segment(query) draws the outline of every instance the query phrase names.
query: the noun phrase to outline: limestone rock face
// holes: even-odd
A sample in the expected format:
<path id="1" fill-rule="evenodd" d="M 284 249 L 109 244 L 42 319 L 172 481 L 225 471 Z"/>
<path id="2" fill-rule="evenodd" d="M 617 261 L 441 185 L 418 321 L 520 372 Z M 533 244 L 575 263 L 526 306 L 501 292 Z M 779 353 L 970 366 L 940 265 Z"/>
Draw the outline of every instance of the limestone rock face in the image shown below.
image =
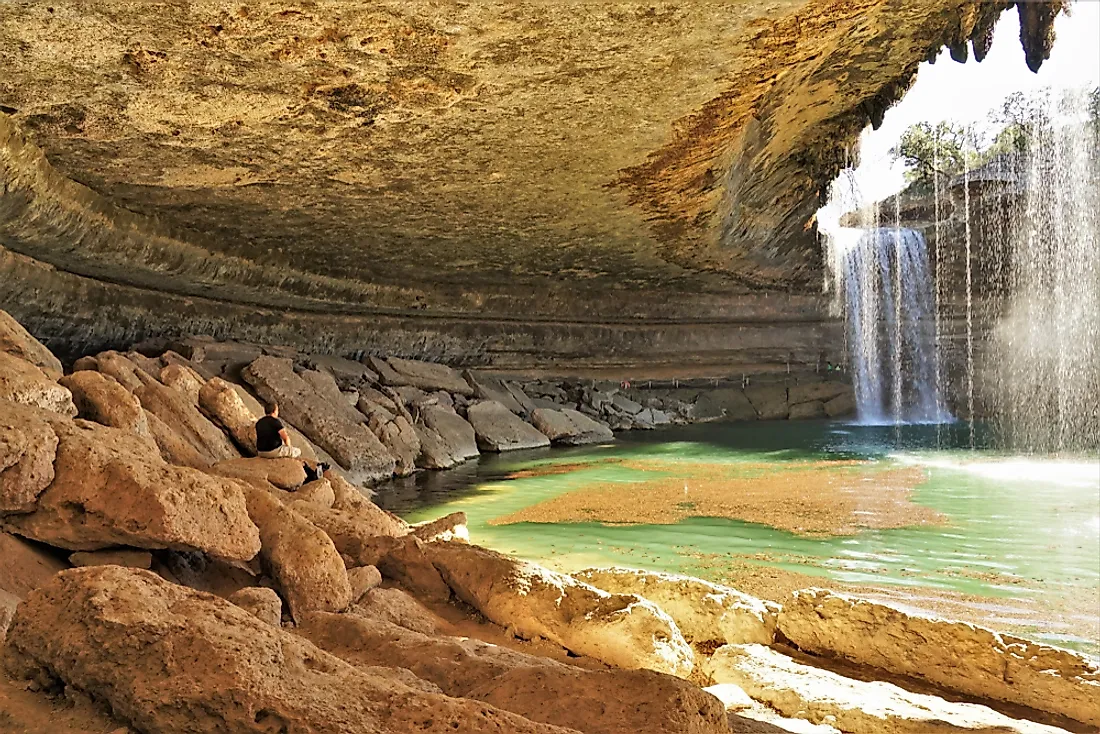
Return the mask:
<path id="1" fill-rule="evenodd" d="M 199 393 L 205 382 L 201 375 L 185 365 L 172 363 L 161 368 L 158 374 L 154 375 L 163 384 L 174 389 L 196 405 L 199 403 Z"/>
<path id="2" fill-rule="evenodd" d="M 467 411 L 467 417 L 476 434 L 478 447 L 486 451 L 501 452 L 514 450 L 545 447 L 550 445 L 550 439 L 531 425 L 525 422 L 499 403 L 492 401 L 483 401 L 470 406 Z"/>
<path id="3" fill-rule="evenodd" d="M 790 405 L 789 416 L 790 420 L 817 419 L 824 418 L 827 416 L 824 405 L 821 401 L 812 401 L 808 402 L 796 403 Z"/>
<path id="4" fill-rule="evenodd" d="M 756 420 L 757 412 L 743 391 L 737 388 L 723 388 L 703 393 L 696 401 L 694 415 L 697 420 L 726 420 L 733 421 Z"/>
<path id="5" fill-rule="evenodd" d="M 890 683 L 860 681 L 799 663 L 777 652 L 760 645 L 728 645 L 718 649 L 702 666 L 717 683 L 732 683 L 739 686 L 751 697 L 766 704 L 784 716 L 804 718 L 814 723 L 828 723 L 849 734 L 911 734 L 985 732 L 995 731 L 1017 734 L 1062 734 L 1063 730 L 1027 721 L 1012 719 L 985 706 L 950 702 L 935 696 L 912 693 Z"/>
<path id="6" fill-rule="evenodd" d="M 688 642 L 704 642 L 715 641 L 734 644 L 755 643 L 770 645 L 774 640 L 775 635 L 777 606 L 733 589 L 686 576 L 649 571 L 613 568 L 586 569 L 572 575 L 580 581 L 612 593 L 637 595 L 653 602 L 672 618 Z"/>
<path id="7" fill-rule="evenodd" d="M 564 445 L 578 445 L 608 441 L 614 439 L 614 433 L 610 428 L 575 410 L 567 408 L 556 410 L 538 408 L 532 412 L 531 421 L 534 427 L 549 438 L 552 443 Z"/>
<path id="8" fill-rule="evenodd" d="M 277 628 L 281 626 L 282 600 L 274 590 L 263 587 L 247 587 L 239 590 L 230 595 L 227 600 L 248 612 L 263 622 Z"/>
<path id="9" fill-rule="evenodd" d="M 856 413 L 856 403 L 853 391 L 848 391 L 831 399 L 824 403 L 824 411 L 829 418 L 840 417 Z"/>
<path id="10" fill-rule="evenodd" d="M 420 361 L 390 357 L 386 359 L 372 358 L 369 364 L 376 369 L 385 384 L 396 387 L 408 386 L 431 392 L 439 390 L 466 396 L 472 396 L 474 391 L 459 373 L 445 365 Z"/>
<path id="11" fill-rule="evenodd" d="M 67 416 L 77 416 L 77 410 L 73 403 L 71 394 L 68 389 L 49 378 L 40 368 L 29 362 L 5 352 L 0 352 L 0 400 L 6 400 L 47 410 Z"/>
<path id="12" fill-rule="evenodd" d="M 694 664 L 694 655 L 673 621 L 653 604 L 632 595 L 611 594 L 529 562 L 523 562 L 477 546 L 450 542 L 424 544 L 426 553 L 456 595 L 496 623 L 525 638 L 545 637 L 580 655 L 585 655 L 615 666 L 628 669 L 645 668 L 682 676 L 690 674 Z"/>
<path id="13" fill-rule="evenodd" d="M 483 400 L 491 400 L 500 403 L 517 415 L 523 416 L 530 412 L 517 399 L 501 379 L 488 374 L 469 370 L 463 372 L 464 380 L 472 387 L 474 397 Z"/>
<path id="14" fill-rule="evenodd" d="M 262 398 L 280 405 L 281 416 L 301 430 L 311 441 L 315 442 L 358 480 L 370 480 L 388 477 L 394 473 L 395 459 L 371 431 L 361 422 L 366 419 L 360 414 L 358 421 L 353 421 L 311 385 L 296 374 L 290 361 L 263 356 L 244 369 L 242 374 Z M 354 410 L 341 400 L 344 409 Z"/>
<path id="15" fill-rule="evenodd" d="M 569 730 L 536 723 L 483 704 L 427 693 L 386 677 L 357 670 L 301 638 L 267 624 L 225 600 L 166 582 L 150 572 L 110 567 L 69 570 L 38 591 L 18 609 L 7 636 L 20 668 L 28 677 L 41 670 L 110 704 L 112 710 L 142 731 L 258 734 L 280 730 L 335 734 L 414 734 L 568 734 Z"/>
<path id="16" fill-rule="evenodd" d="M 287 458 L 269 459 L 257 457 L 232 459 L 219 462 L 211 467 L 211 473 L 219 474 L 223 476 L 247 479 L 257 479 L 269 482 L 276 487 L 286 490 L 292 490 L 302 486 L 307 478 L 302 460 Z"/>
<path id="17" fill-rule="evenodd" d="M 788 390 L 788 400 L 791 405 L 815 401 L 826 402 L 838 396 L 850 393 L 852 389 L 849 383 L 830 381 L 813 382 L 791 386 Z"/>
<path id="18" fill-rule="evenodd" d="M 79 420 L 56 419 L 49 423 L 59 440 L 54 468 L 54 479 L 39 497 L 33 513 L 7 516 L 2 522 L 9 531 L 70 550 L 97 550 L 117 545 L 153 549 L 201 550 L 228 559 L 248 560 L 259 550 L 259 533 L 248 517 L 240 485 L 232 480 L 215 478 L 194 470 L 165 464 L 148 440 L 121 430 Z"/>
<path id="19" fill-rule="evenodd" d="M 54 460 L 57 452 L 58 438 L 47 417 L 38 409 L 5 400 L 0 400 L 0 514 L 8 512 L 27 512 L 32 510 L 38 497 L 54 479 Z"/>
<path id="20" fill-rule="evenodd" d="M 448 695 L 481 700 L 537 721 L 563 726 L 590 734 L 726 734 L 728 730 L 721 704 L 713 697 L 680 678 L 645 670 L 590 670 L 471 639 L 426 635 L 376 618 L 368 619 L 356 615 L 310 614 L 298 629 L 301 634 L 319 647 L 356 666 L 398 665 L 439 686 Z"/>
<path id="21" fill-rule="evenodd" d="M 151 436 L 164 460 L 170 464 L 197 469 L 204 471 L 208 470 L 212 463 L 209 457 L 200 452 L 197 448 L 156 415 L 148 411 L 143 411 Z"/>
<path id="22" fill-rule="evenodd" d="M 86 419 L 112 427 L 130 431 L 143 436 L 151 436 L 149 425 L 140 402 L 116 380 L 108 375 L 97 371 L 83 370 L 61 378 L 60 383 L 71 391 L 80 418 Z"/>
<path id="23" fill-rule="evenodd" d="M 788 418 L 790 408 L 787 399 L 787 387 L 763 385 L 747 387 L 744 392 L 746 397 L 756 412 L 758 418 L 762 420 L 780 420 Z"/>
<path id="24" fill-rule="evenodd" d="M 63 371 L 61 362 L 43 345 L 37 340 L 17 321 L 7 312 L 0 310 L 0 351 L 21 359 L 37 367 L 50 379 L 55 381 L 62 377 Z"/>
<path id="25" fill-rule="evenodd" d="M 0 589 L 20 598 L 25 597 L 29 592 L 48 581 L 56 573 L 69 567 L 64 561 L 44 549 L 16 536 L 0 531 Z"/>
<path id="26" fill-rule="evenodd" d="M 447 447 L 448 453 L 460 462 L 480 455 L 475 430 L 469 422 L 460 416 L 453 409 L 434 405 L 421 408 L 420 415 L 424 424 L 438 434 Z"/>
<path id="27" fill-rule="evenodd" d="M 197 400 L 150 377 L 143 372 L 139 372 L 138 377 L 142 384 L 134 393 L 145 410 L 159 418 L 211 463 L 237 458 L 241 455 L 226 435 L 216 426 L 200 413 L 197 407 Z"/>
<path id="28" fill-rule="evenodd" d="M 968 623 L 918 616 L 881 604 L 827 591 L 815 589 L 797 592 L 779 615 L 779 630 L 802 649 L 812 653 L 843 658 L 852 662 L 927 681 L 958 693 L 1015 703 L 1067 717 L 1094 726 L 1100 726 L 1100 667 L 1081 655 L 1001 634 Z"/>
<path id="29" fill-rule="evenodd" d="M 394 475 L 399 476 L 406 476 L 416 471 L 417 467 L 416 461 L 421 452 L 420 438 L 410 422 L 403 416 L 398 415 L 387 421 L 375 416 L 369 420 L 368 425 L 383 444 L 395 458 L 395 464 Z"/>

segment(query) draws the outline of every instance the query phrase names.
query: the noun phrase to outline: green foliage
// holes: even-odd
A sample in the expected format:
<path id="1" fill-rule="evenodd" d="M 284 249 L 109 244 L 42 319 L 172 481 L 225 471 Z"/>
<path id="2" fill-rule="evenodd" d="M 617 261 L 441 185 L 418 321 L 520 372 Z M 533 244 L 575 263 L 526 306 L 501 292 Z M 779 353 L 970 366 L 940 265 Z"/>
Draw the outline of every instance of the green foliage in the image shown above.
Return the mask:
<path id="1" fill-rule="evenodd" d="M 961 173 L 967 161 L 967 131 L 963 128 L 948 122 L 940 122 L 934 126 L 924 121 L 909 127 L 903 134 L 897 145 L 889 151 L 895 158 L 903 160 L 907 168 L 906 179 L 913 188 L 929 190 L 933 187 L 935 177 L 948 178 Z"/>

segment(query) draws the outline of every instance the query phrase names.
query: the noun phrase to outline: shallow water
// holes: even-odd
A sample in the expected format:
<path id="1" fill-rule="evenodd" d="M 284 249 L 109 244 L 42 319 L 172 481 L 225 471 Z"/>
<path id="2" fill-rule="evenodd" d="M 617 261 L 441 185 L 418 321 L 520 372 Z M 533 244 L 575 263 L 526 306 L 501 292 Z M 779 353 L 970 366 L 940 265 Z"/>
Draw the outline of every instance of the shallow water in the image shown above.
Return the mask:
<path id="1" fill-rule="evenodd" d="M 834 422 L 761 422 L 699 425 L 623 435 L 612 445 L 489 456 L 450 472 L 425 473 L 381 487 L 376 501 L 414 522 L 461 510 L 467 513 L 472 541 L 564 570 L 614 564 L 680 572 L 730 582 L 732 569 L 748 565 L 771 567 L 848 584 L 876 587 L 893 600 L 984 623 L 1042 641 L 1095 653 L 1100 651 L 1100 456 L 1037 457 L 955 448 L 970 439 L 966 426 L 864 426 Z M 493 524 L 489 522 L 568 492 L 615 483 L 638 483 L 675 468 L 675 476 L 685 476 L 685 497 L 690 500 L 693 468 L 699 468 L 699 482 L 706 482 L 716 465 L 765 462 L 779 471 L 808 460 L 829 462 L 869 458 L 877 468 L 918 467 L 926 478 L 913 488 L 911 500 L 946 515 L 945 525 L 862 531 L 844 536 L 804 536 L 762 525 L 723 518 L 692 517 L 673 524 L 611 525 L 593 522 Z M 804 491 L 814 492 L 815 475 L 810 474 Z"/>

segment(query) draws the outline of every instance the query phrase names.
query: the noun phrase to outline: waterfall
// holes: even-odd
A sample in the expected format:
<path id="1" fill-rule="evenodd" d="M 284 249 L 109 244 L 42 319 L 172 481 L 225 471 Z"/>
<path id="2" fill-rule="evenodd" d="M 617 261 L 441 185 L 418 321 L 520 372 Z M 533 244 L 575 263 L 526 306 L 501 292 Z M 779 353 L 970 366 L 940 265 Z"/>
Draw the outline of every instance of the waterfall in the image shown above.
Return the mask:
<path id="1" fill-rule="evenodd" d="M 919 232 L 897 226 L 868 230 L 858 239 L 838 248 L 838 291 L 843 293 L 849 333 L 850 356 L 860 422 L 873 424 L 932 423 L 951 419 L 944 408 L 937 378 L 937 350 L 934 319 L 933 288 L 925 239 Z"/>

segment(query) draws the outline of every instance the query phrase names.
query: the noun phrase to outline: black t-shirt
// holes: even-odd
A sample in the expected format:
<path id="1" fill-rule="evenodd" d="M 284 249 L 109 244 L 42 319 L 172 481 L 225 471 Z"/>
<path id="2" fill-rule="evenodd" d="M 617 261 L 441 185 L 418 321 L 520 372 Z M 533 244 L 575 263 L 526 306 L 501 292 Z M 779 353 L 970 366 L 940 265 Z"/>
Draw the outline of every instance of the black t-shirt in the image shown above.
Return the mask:
<path id="1" fill-rule="evenodd" d="M 256 435 L 256 446 L 258 452 L 271 451 L 275 450 L 284 444 L 279 432 L 285 428 L 279 419 L 272 416 L 265 416 L 258 420 L 255 427 Z"/>

